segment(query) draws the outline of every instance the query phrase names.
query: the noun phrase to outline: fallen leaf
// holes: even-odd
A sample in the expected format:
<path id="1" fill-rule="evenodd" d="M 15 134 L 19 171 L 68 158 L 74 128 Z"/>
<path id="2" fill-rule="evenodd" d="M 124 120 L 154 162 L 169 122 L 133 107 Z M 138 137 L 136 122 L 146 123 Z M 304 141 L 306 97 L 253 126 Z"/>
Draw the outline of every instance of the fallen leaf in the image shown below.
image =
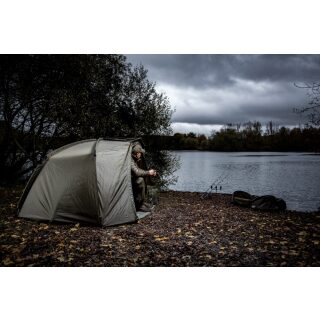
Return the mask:
<path id="1" fill-rule="evenodd" d="M 155 240 L 157 241 L 161 241 L 159 242 L 165 241 L 169 239 L 168 237 L 156 237 Z"/>
<path id="2" fill-rule="evenodd" d="M 13 261 L 9 258 L 7 258 L 3 260 L 3 264 L 6 266 L 13 264 Z"/>

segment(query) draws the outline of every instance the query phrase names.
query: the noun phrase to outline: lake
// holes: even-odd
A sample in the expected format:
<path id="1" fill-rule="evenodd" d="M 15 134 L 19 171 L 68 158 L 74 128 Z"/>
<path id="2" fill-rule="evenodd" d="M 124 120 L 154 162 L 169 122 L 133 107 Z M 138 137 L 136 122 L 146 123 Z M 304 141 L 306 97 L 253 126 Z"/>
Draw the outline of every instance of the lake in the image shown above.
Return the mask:
<path id="1" fill-rule="evenodd" d="M 270 194 L 282 198 L 286 201 L 288 210 L 311 211 L 316 211 L 320 206 L 320 156 L 314 154 L 286 152 L 213 152 L 189 151 L 173 151 L 172 153 L 180 158 L 181 167 L 175 174 L 178 178 L 177 184 L 168 186 L 171 190 L 184 191 L 205 192 L 212 185 L 217 186 L 218 192 L 225 193 L 232 193 L 237 190 L 242 190 L 255 195 L 265 195 Z"/>

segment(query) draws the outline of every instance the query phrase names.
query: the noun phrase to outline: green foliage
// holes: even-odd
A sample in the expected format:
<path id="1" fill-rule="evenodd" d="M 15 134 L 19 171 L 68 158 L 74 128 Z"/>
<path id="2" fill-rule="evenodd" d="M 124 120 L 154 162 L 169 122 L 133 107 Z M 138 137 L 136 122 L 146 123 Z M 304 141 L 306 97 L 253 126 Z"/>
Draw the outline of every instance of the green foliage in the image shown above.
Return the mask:
<path id="1" fill-rule="evenodd" d="M 70 142 L 83 139 L 105 137 L 136 137 L 144 135 L 167 135 L 171 133 L 171 116 L 173 111 L 167 98 L 163 93 L 158 93 L 155 89 L 155 84 L 148 80 L 147 73 L 143 66 L 133 68 L 122 55 L 3 55 L 0 59 L 0 165 L 1 169 L 0 180 L 4 182 L 14 181 L 35 168 L 45 157 L 48 151 Z"/>
<path id="2" fill-rule="evenodd" d="M 302 129 L 296 128 L 291 129 L 284 127 L 279 128 L 270 122 L 263 134 L 260 122 L 249 122 L 241 129 L 238 124 L 236 129 L 228 124 L 218 132 L 213 131 L 209 138 L 204 135 L 200 135 L 192 137 L 188 134 L 176 133 L 172 136 L 153 136 L 148 139 L 149 143 L 154 144 L 165 150 L 197 150 L 220 151 L 301 151 L 320 152 L 320 128 L 307 127 Z"/>
<path id="3" fill-rule="evenodd" d="M 146 160 L 150 167 L 156 169 L 158 174 L 156 177 L 152 178 L 152 183 L 155 184 L 158 189 L 163 190 L 167 190 L 169 185 L 177 182 L 177 177 L 172 174 L 178 169 L 180 165 L 179 158 L 173 155 L 168 151 L 164 150 L 160 150 L 156 148 L 148 148 L 148 151 L 146 155 Z"/>
<path id="4" fill-rule="evenodd" d="M 221 131 L 216 133 L 214 136 L 213 141 L 213 145 L 215 150 L 224 151 L 238 151 L 239 145 L 239 136 L 235 130 L 227 128 L 228 129 L 221 129 Z"/>

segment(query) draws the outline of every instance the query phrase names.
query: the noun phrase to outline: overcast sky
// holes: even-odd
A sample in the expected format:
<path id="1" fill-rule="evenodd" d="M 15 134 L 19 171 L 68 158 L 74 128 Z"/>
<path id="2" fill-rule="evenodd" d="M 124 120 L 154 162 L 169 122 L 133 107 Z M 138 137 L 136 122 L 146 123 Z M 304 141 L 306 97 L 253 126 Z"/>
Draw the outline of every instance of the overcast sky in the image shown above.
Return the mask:
<path id="1" fill-rule="evenodd" d="M 316 81 L 320 81 L 320 55 L 127 55 L 128 61 L 135 65 L 142 64 L 148 71 L 148 78 L 157 83 L 157 90 L 165 92 L 168 97 L 175 112 L 172 119 L 174 132 L 191 132 L 210 134 L 211 130 L 219 128 L 228 123 L 244 123 L 250 121 L 260 121 L 264 126 L 269 120 L 279 125 L 294 126 L 306 122 L 291 110 L 295 108 L 307 104 L 308 100 L 305 90 L 296 88 L 293 83 L 300 83 Z"/>

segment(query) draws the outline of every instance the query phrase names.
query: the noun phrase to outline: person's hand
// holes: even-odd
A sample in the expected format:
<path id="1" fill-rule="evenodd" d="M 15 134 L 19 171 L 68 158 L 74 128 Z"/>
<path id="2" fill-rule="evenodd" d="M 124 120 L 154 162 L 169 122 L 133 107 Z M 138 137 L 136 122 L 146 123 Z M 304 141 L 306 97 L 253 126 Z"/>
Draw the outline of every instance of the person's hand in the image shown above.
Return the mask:
<path id="1" fill-rule="evenodd" d="M 150 176 L 156 176 L 157 172 L 156 174 L 156 170 L 152 169 L 148 171 Z"/>

